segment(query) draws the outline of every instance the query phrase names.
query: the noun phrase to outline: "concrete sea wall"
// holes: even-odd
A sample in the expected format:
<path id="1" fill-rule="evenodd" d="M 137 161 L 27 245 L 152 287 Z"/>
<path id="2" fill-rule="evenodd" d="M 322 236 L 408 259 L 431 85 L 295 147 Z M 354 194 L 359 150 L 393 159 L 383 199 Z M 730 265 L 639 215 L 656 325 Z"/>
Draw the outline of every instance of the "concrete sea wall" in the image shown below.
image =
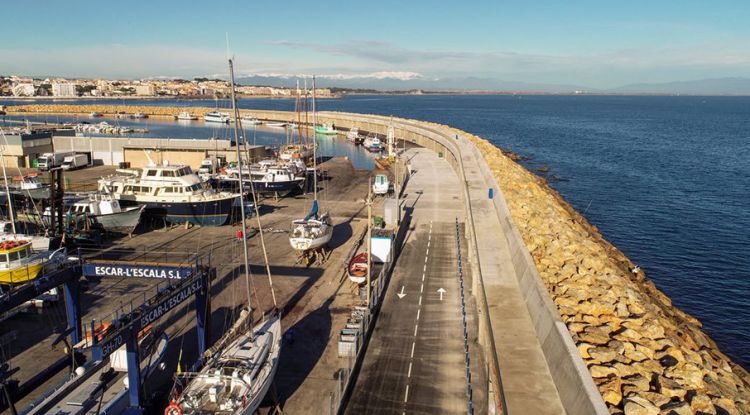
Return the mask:
<path id="1" fill-rule="evenodd" d="M 474 292 L 478 299 L 480 315 L 480 341 L 487 357 L 489 374 L 494 386 L 497 407 L 503 407 L 501 381 L 503 369 L 499 364 L 490 315 L 495 298 L 485 298 L 481 264 L 488 259 L 479 257 L 469 187 L 490 185 L 497 193 L 492 205 L 511 253 L 513 269 L 562 404 L 568 414 L 610 413 L 617 414 L 750 414 L 750 375 L 724 355 L 702 330 L 699 321 L 673 306 L 670 300 L 641 271 L 633 272 L 634 264 L 609 242 L 542 179 L 522 167 L 488 141 L 449 127 L 418 121 L 359 114 L 319 113 L 319 122 L 335 122 L 336 126 L 385 134 L 389 126 L 393 126 L 397 138 L 417 143 L 443 155 L 463 181 L 467 181 L 467 169 L 480 168 L 482 183 L 468 183 L 462 196 L 466 206 L 466 218 L 472 268 L 479 285 Z M 129 107 L 35 105 L 7 108 L 10 114 L 21 108 L 27 112 L 88 114 L 91 110 L 113 115 L 115 111 L 143 112 L 152 116 L 172 117 L 184 109 L 147 106 Z M 296 116 L 288 112 L 254 110 L 249 112 L 261 119 L 290 121 Z M 212 108 L 189 108 L 196 116 Z"/>

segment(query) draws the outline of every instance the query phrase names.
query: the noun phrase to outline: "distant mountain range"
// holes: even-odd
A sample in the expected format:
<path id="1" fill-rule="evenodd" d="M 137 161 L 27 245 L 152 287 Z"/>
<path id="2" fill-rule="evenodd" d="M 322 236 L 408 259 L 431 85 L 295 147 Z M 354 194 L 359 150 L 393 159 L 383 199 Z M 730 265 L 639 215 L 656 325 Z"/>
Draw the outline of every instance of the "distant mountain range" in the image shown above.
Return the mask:
<path id="1" fill-rule="evenodd" d="M 360 77 L 344 79 L 321 76 L 316 81 L 317 86 L 326 88 L 331 87 L 388 91 L 405 91 L 418 89 L 426 91 L 459 92 L 514 92 L 559 93 L 624 94 L 677 94 L 700 95 L 750 95 L 750 78 L 730 77 L 660 83 L 645 83 L 631 84 L 609 89 L 599 89 L 573 84 L 554 84 L 504 81 L 488 78 L 474 77 L 430 79 L 424 78 L 401 79 L 382 77 Z M 263 85 L 279 87 L 293 87 L 298 78 L 294 76 L 273 76 L 255 75 L 238 79 L 238 83 L 248 85 Z"/>
<path id="2" fill-rule="evenodd" d="M 733 95 L 750 95 L 750 78 L 720 78 L 686 81 L 659 83 L 648 83 L 632 84 L 608 90 L 608 92 L 619 93 L 645 93 L 668 94 L 691 94 L 695 95 L 708 94 Z"/>

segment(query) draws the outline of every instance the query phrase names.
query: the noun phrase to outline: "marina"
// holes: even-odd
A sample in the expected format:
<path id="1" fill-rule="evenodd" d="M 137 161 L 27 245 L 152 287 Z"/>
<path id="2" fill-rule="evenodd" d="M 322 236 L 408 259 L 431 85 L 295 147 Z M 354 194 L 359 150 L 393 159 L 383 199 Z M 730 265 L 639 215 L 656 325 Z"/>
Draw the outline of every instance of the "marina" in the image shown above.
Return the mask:
<path id="1" fill-rule="evenodd" d="M 315 124 L 336 126 L 336 136 L 317 135 L 303 175 L 306 182 L 299 191 L 282 194 L 258 194 L 234 207 L 252 210 L 254 215 L 241 214 L 220 227 L 146 221 L 128 238 L 115 239 L 111 246 L 100 245 L 92 255 L 107 257 L 88 266 L 83 254 L 83 269 L 98 269 L 101 275 L 128 281 L 127 290 L 118 295 L 129 304 L 106 312 L 126 317 L 153 293 L 165 290 L 156 279 L 182 274 L 185 262 L 201 251 L 201 264 L 216 272 L 229 291 L 213 297 L 211 322 L 190 316 L 206 305 L 198 296 L 191 310 L 188 294 L 179 294 L 187 313 L 170 317 L 168 329 L 186 330 L 199 341 L 181 342 L 178 351 L 167 354 L 164 373 L 153 372 L 153 407 L 142 407 L 141 391 L 128 390 L 130 406 L 154 414 L 179 404 L 179 395 L 169 395 L 175 385 L 175 374 L 195 372 L 210 344 L 230 345 L 219 340 L 236 322 L 246 285 L 256 292 L 276 293 L 254 297 L 254 330 L 257 339 L 269 339 L 261 322 L 272 321 L 277 304 L 281 310 L 281 341 L 276 376 L 260 406 L 262 413 L 360 413 L 379 413 L 426 408 L 451 413 L 483 411 L 486 407 L 538 413 L 607 413 L 607 406 L 578 351 L 520 235 L 530 239 L 527 228 L 516 228 L 509 214 L 519 215 L 517 201 L 550 189 L 538 190 L 539 180 L 477 137 L 445 126 L 396 118 L 357 114 L 319 112 Z M 241 128 L 237 126 L 235 140 L 206 140 L 124 141 L 112 148 L 118 138 L 57 137 L 64 151 L 78 152 L 107 141 L 99 156 L 123 158 L 114 166 L 103 165 L 67 172 L 71 175 L 88 175 L 94 184 L 109 170 L 139 170 L 139 175 L 155 166 L 168 167 L 178 154 L 210 180 L 216 159 L 237 172 L 237 190 L 252 191 L 242 183 L 279 163 L 282 146 L 247 145 L 248 168 L 236 154 Z M 355 142 L 359 136 L 384 147 L 371 158 L 373 169 L 356 168 L 353 158 L 330 156 L 342 145 L 371 153 Z M 326 247 L 315 255 L 301 254 L 293 242 L 297 227 L 303 239 L 314 244 L 316 231 L 332 228 Z M 243 284 L 240 246 L 248 240 L 252 285 Z M 293 113 L 253 110 L 258 120 L 290 120 Z M 514 193 L 513 183 L 524 184 L 508 203 L 494 194 L 498 182 Z M 289 139 L 288 129 L 283 136 L 291 158 L 302 153 L 301 141 Z M 264 360 L 273 348 L 253 343 L 251 356 Z M 200 389 L 218 403 L 226 389 Z M 579 215 L 564 226 L 582 221 L 584 229 L 570 232 L 595 232 Z M 101 331 L 107 317 L 91 324 L 92 334 Z M 39 377 L 30 376 L 21 392 L 42 381 Z M 65 358 L 44 363 L 63 371 Z M 221 383 L 233 382 L 232 373 L 217 376 Z M 658 297 L 647 284 L 637 289 Z M 513 174 L 512 183 L 498 172 Z M 178 114 L 177 108 L 159 110 Z M 36 298 L 29 304 L 44 304 Z"/>

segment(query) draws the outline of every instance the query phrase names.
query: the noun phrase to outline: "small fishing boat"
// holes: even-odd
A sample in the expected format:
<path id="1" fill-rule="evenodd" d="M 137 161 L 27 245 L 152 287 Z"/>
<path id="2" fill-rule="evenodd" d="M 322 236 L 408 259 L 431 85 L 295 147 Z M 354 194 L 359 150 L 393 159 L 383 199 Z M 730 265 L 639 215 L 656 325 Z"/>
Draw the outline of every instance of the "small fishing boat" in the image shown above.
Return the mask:
<path id="1" fill-rule="evenodd" d="M 259 125 L 262 123 L 259 119 L 255 117 L 250 114 L 246 114 L 241 117 L 242 123 L 242 124 L 247 125 Z"/>
<path id="2" fill-rule="evenodd" d="M 346 134 L 347 139 L 351 141 L 356 143 L 359 140 L 361 143 L 361 138 L 359 134 L 359 130 L 358 127 L 352 127 Z"/>
<path id="3" fill-rule="evenodd" d="M 332 124 L 323 123 L 322 125 L 316 125 L 315 128 L 315 134 L 330 135 L 336 135 L 337 133 L 336 129 L 335 128 Z"/>
<path id="4" fill-rule="evenodd" d="M 199 118 L 187 111 L 183 111 L 178 114 L 177 118 L 178 120 L 189 121 L 196 120 Z"/>
<path id="5" fill-rule="evenodd" d="M 287 125 L 287 123 L 283 122 L 268 122 L 267 121 L 266 126 L 274 128 L 285 128 Z"/>
<path id="6" fill-rule="evenodd" d="M 307 146 L 303 144 L 289 144 L 282 147 L 279 152 L 279 159 L 283 161 L 288 161 L 294 159 L 305 159 L 312 156 L 312 149 Z"/>
<path id="7" fill-rule="evenodd" d="M 31 242 L 27 240 L 10 238 L 0 242 L 0 284 L 21 284 L 35 279 L 41 275 L 45 267 L 52 269 L 60 265 L 65 258 L 64 249 L 52 252 L 48 251 L 37 253 L 33 252 Z"/>
<path id="8" fill-rule="evenodd" d="M 88 115 L 92 118 L 96 118 L 101 117 L 104 115 L 100 112 L 92 112 Z"/>
<path id="9" fill-rule="evenodd" d="M 368 151 L 373 152 L 377 152 L 382 151 L 384 147 L 383 146 L 379 138 L 371 136 L 368 136 L 368 137 L 364 139 L 363 144 Z"/>
<path id="10" fill-rule="evenodd" d="M 148 115 L 142 112 L 137 112 L 133 114 L 132 113 L 132 118 L 137 119 L 143 119 L 148 118 Z"/>
<path id="11" fill-rule="evenodd" d="M 366 280 L 367 273 L 368 269 L 368 255 L 365 251 L 352 257 L 348 265 L 347 271 L 349 279 L 353 282 L 357 284 L 363 284 Z"/>
<path id="12" fill-rule="evenodd" d="M 230 119 L 229 114 L 216 111 L 212 111 L 207 113 L 203 117 L 205 122 L 229 123 Z"/>
<path id="13" fill-rule="evenodd" d="M 108 232 L 119 233 L 131 235 L 134 230 L 140 222 L 141 215 L 147 205 L 142 205 L 126 207 L 121 207 L 118 201 L 108 194 L 96 193 L 90 195 L 86 198 L 78 201 L 74 203 L 70 211 L 72 215 L 81 214 L 86 215 Z"/>

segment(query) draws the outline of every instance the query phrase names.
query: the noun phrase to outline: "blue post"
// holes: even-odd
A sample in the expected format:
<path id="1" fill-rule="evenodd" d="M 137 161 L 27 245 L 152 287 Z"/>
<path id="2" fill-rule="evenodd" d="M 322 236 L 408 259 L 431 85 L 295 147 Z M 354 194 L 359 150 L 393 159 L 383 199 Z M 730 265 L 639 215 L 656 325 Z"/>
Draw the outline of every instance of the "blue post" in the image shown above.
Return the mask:
<path id="1" fill-rule="evenodd" d="M 205 352 L 209 339 L 208 321 L 210 316 L 210 289 L 208 273 L 201 271 L 202 273 L 201 279 L 203 280 L 202 288 L 196 292 L 195 305 L 196 303 L 196 324 L 198 352 L 200 356 Z"/>
<path id="2" fill-rule="evenodd" d="M 490 200 L 492 200 L 494 195 L 494 190 L 493 188 L 489 188 L 488 195 Z"/>
<path id="3" fill-rule="evenodd" d="M 142 407 L 141 403 L 140 388 L 140 372 L 139 355 L 137 333 L 133 332 L 129 334 L 126 344 L 127 359 L 128 375 L 127 373 L 128 384 L 129 407 L 138 408 Z"/>
<path id="4" fill-rule="evenodd" d="M 67 318 L 68 322 L 68 326 L 73 328 L 71 335 L 72 344 L 77 344 L 81 339 L 81 328 L 80 295 L 79 286 L 77 280 L 72 281 L 68 281 L 64 283 L 64 292 Z"/>

